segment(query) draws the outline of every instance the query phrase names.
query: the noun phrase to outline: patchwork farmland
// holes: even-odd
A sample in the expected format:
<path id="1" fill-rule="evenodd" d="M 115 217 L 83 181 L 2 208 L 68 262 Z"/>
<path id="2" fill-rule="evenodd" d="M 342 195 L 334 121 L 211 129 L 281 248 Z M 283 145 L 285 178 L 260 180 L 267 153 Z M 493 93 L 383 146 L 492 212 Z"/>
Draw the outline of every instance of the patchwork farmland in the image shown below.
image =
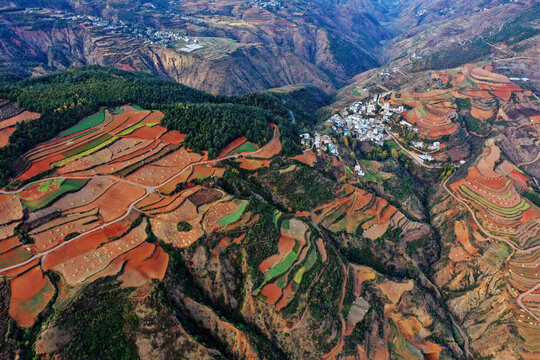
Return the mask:
<path id="1" fill-rule="evenodd" d="M 206 153 L 196 153 L 182 146 L 185 135 L 174 130 L 170 131 L 159 125 L 164 115 L 158 111 L 148 111 L 135 106 L 125 106 L 114 110 L 103 109 L 60 134 L 57 138 L 36 147 L 25 154 L 26 167 L 0 196 L 0 273 L 10 279 L 11 291 L 9 314 L 21 327 L 30 327 L 52 299 L 54 309 L 64 308 L 87 285 L 103 277 L 114 276 L 126 287 L 139 287 L 154 279 L 162 279 L 167 269 L 168 255 L 160 245 L 149 241 L 149 228 L 161 241 L 184 249 L 206 234 L 228 230 L 257 221 L 258 217 L 246 211 L 248 200 L 239 200 L 220 190 L 198 185 L 203 181 L 222 177 L 226 168 L 219 166 L 222 160 L 251 156 L 250 161 L 265 161 L 281 151 L 278 127 L 274 126 L 274 139 L 260 149 L 243 138 L 233 142 L 217 159 L 208 160 Z M 58 280 L 53 280 L 48 274 L 49 270 L 58 275 Z"/>
<path id="2" fill-rule="evenodd" d="M 529 176 L 508 160 L 501 160 L 501 150 L 495 143 L 493 138 L 485 142 L 483 151 L 473 165 L 469 167 L 467 177 L 451 183 L 449 190 L 453 196 L 466 206 L 472 218 L 469 226 L 462 222 L 456 222 L 455 232 L 460 246 L 453 248 L 450 253 L 450 259 L 455 262 L 473 260 L 478 251 L 470 242 L 473 238 L 477 241 L 486 241 L 485 237 L 505 243 L 513 249 L 505 262 L 510 281 L 507 291 L 511 299 L 515 316 L 515 324 L 520 335 L 525 341 L 522 354 L 525 359 L 533 359 L 539 351 L 537 336 L 540 325 L 540 308 L 538 298 L 540 294 L 540 275 L 538 267 L 540 255 L 540 208 L 523 195 L 528 191 L 533 192 Z M 470 225 L 474 230 L 469 230 Z"/>

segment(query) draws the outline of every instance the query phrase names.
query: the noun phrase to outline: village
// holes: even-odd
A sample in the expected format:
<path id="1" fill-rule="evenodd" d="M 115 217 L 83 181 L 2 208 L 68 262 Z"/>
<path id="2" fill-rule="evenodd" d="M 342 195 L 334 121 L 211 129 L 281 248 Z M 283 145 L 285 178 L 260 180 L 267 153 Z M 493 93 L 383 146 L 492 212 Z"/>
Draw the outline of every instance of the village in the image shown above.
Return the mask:
<path id="1" fill-rule="evenodd" d="M 382 146 L 386 140 L 390 138 L 387 133 L 393 115 L 403 113 L 405 110 L 402 105 L 396 108 L 390 106 L 389 102 L 383 102 L 381 107 L 380 100 L 390 94 L 391 92 L 375 95 L 367 101 L 357 102 L 350 106 L 343 109 L 328 119 L 325 124 L 329 125 L 336 134 L 343 136 L 349 136 L 358 140 L 372 143 L 378 146 Z M 309 133 L 305 133 L 301 135 L 301 143 L 306 148 L 314 148 L 319 154 L 321 151 L 328 152 L 336 157 L 338 153 L 337 147 L 330 136 L 314 132 L 313 136 Z"/>
<path id="2" fill-rule="evenodd" d="M 183 35 L 177 32 L 165 30 L 160 30 L 139 24 L 130 23 L 114 18 L 105 19 L 95 16 L 74 14 L 66 11 L 35 8 L 28 8 L 20 11 L 26 14 L 47 15 L 57 19 L 61 19 L 67 21 L 85 24 L 99 29 L 109 34 L 114 35 L 125 34 L 136 37 L 141 40 L 147 43 L 166 46 L 171 46 L 177 42 L 183 42 L 188 43 L 180 51 L 189 52 L 204 47 L 199 44 L 199 40 Z"/>

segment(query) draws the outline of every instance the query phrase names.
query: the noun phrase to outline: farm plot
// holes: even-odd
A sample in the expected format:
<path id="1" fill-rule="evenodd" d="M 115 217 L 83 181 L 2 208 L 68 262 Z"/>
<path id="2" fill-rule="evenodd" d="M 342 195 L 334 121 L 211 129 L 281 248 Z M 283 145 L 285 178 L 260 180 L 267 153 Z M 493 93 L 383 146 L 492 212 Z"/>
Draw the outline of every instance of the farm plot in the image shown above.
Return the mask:
<path id="1" fill-rule="evenodd" d="M 8 103 L 8 105 L 1 106 L 4 110 L 7 107 L 14 107 L 10 111 L 6 111 L 5 115 L 9 116 L 0 120 L 0 148 L 1 148 L 7 145 L 9 141 L 9 138 L 16 129 L 16 124 L 20 122 L 29 121 L 35 120 L 40 118 L 40 114 L 19 109 L 16 105 L 12 103 Z"/>
<path id="2" fill-rule="evenodd" d="M 470 167 L 467 177 L 450 185 L 457 195 L 477 210 L 477 216 L 483 224 L 486 229 L 497 234 L 504 234 L 510 236 L 521 245 L 525 244 L 528 240 L 537 236 L 540 231 L 538 223 L 540 216 L 540 209 L 521 196 L 513 179 L 504 175 L 508 165 L 498 167 L 496 172 L 493 168 L 500 157 L 500 149 L 491 142 L 485 149 L 478 159 L 476 166 Z"/>
<path id="3" fill-rule="evenodd" d="M 55 291 L 54 287 L 48 277 L 44 276 L 39 266 L 35 266 L 20 276 L 13 278 L 10 282 L 11 290 L 11 294 L 9 306 L 9 315 L 19 326 L 27 328 L 33 325 L 36 318 L 47 305 L 54 295 Z"/>
<path id="4" fill-rule="evenodd" d="M 59 134 L 59 138 L 77 133 L 81 131 L 89 129 L 98 125 L 105 121 L 106 110 L 101 108 L 99 112 L 84 119 L 75 125 Z"/>
<path id="5" fill-rule="evenodd" d="M 273 255 L 263 261 L 257 268 L 264 274 L 264 279 L 261 285 L 254 291 L 253 295 L 257 295 L 262 294 L 268 302 L 274 303 L 282 296 L 282 290 L 286 284 L 287 274 L 297 261 L 301 262 L 305 259 L 308 249 L 305 245 L 310 246 L 310 233 L 306 224 L 298 219 L 295 218 L 281 222 L 281 235 L 278 244 L 278 254 Z M 288 298 L 293 297 L 292 285 L 288 292 Z M 281 303 L 281 307 L 285 306 L 289 300 L 285 300 Z M 295 277 L 301 281 L 301 275 L 295 274 Z M 274 279 L 278 280 L 270 283 Z"/>
<path id="6" fill-rule="evenodd" d="M 83 187 L 89 180 L 73 179 L 56 179 L 54 180 L 46 180 L 35 184 L 27 188 L 19 194 L 23 207 L 24 207 L 32 211 L 43 207 L 49 204 L 50 202 L 66 193 L 76 191 Z"/>

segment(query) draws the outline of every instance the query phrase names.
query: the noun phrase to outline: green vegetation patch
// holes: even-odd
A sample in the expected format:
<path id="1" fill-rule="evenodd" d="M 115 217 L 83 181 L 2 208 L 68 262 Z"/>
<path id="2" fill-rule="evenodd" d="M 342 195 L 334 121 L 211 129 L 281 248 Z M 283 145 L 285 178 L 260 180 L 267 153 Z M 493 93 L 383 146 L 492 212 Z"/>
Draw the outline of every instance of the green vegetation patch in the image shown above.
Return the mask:
<path id="1" fill-rule="evenodd" d="M 479 202 L 486 207 L 502 214 L 508 215 L 512 215 L 518 212 L 527 210 L 530 206 L 526 201 L 522 199 L 522 201 L 517 205 L 511 208 L 505 208 L 494 204 L 486 200 L 482 197 L 478 195 L 471 190 L 465 185 L 460 185 L 459 189 L 466 194 L 466 195 L 474 200 Z"/>
<path id="2" fill-rule="evenodd" d="M 274 278 L 285 273 L 291 267 L 298 257 L 298 253 L 292 250 L 283 260 L 275 265 L 264 273 L 265 279 L 265 283 Z"/>
<path id="3" fill-rule="evenodd" d="M 193 227 L 192 225 L 185 221 L 179 221 L 177 225 L 177 230 L 180 232 L 186 232 L 190 231 Z"/>
<path id="4" fill-rule="evenodd" d="M 76 301 L 59 313 L 56 322 L 60 328 L 67 328 L 73 340 L 62 350 L 64 358 L 75 359 L 122 359 L 127 360 L 138 359 L 137 349 L 131 336 L 136 322 L 136 316 L 133 312 L 132 305 L 128 298 L 129 290 L 121 289 L 109 280 L 103 280 L 89 286 L 84 292 L 84 296 L 78 297 Z"/>
<path id="5" fill-rule="evenodd" d="M 105 134 L 97 139 L 85 145 L 63 154 L 66 158 L 62 160 L 56 162 L 51 165 L 56 167 L 60 167 L 70 162 L 91 154 L 103 148 L 116 141 L 117 137 L 112 136 L 108 134 Z M 74 155 L 68 155 L 72 153 Z"/>
<path id="6" fill-rule="evenodd" d="M 426 111 L 423 106 L 419 106 L 421 107 L 418 107 L 418 109 L 422 116 L 426 116 L 428 115 Z"/>
<path id="7" fill-rule="evenodd" d="M 140 111 L 147 111 L 147 110 L 138 105 L 134 105 L 132 106 L 135 110 Z"/>
<path id="8" fill-rule="evenodd" d="M 65 158 L 68 158 L 77 155 L 93 148 L 111 139 L 113 136 L 109 134 L 103 134 L 97 138 L 80 146 L 70 150 L 62 154 Z"/>
<path id="9" fill-rule="evenodd" d="M 1 268 L 17 264 L 26 260 L 30 258 L 32 253 L 25 251 L 25 249 L 21 246 L 18 247 L 9 251 L 9 257 L 4 254 L 4 255 L 0 257 L 0 266 Z"/>
<path id="10" fill-rule="evenodd" d="M 300 284 L 304 273 L 306 269 L 304 268 L 306 267 L 301 267 L 295 275 L 294 280 L 297 284 Z"/>
<path id="11" fill-rule="evenodd" d="M 245 152 L 252 152 L 257 150 L 257 146 L 254 144 L 250 142 L 245 142 L 227 154 L 228 155 Z"/>
<path id="12" fill-rule="evenodd" d="M 52 182 L 55 182 L 61 186 L 59 188 L 42 197 L 35 200 L 29 199 L 25 199 L 21 198 L 21 202 L 22 206 L 32 211 L 39 209 L 47 205 L 54 200 L 67 193 L 73 192 L 78 190 L 84 186 L 88 181 L 87 179 L 59 179 L 52 181 L 45 181 L 46 184 L 39 184 L 38 190 L 42 192 L 48 192 L 51 186 L 52 186 Z"/>
<path id="13" fill-rule="evenodd" d="M 70 128 L 62 132 L 58 135 L 61 137 L 67 136 L 90 128 L 98 125 L 102 123 L 105 119 L 105 110 L 101 109 L 99 112 L 82 120 L 78 123 Z"/>
<path id="14" fill-rule="evenodd" d="M 282 214 L 282 212 L 276 209 L 273 214 L 272 217 L 272 221 L 276 227 L 277 228 L 279 224 L 279 220 Z"/>
<path id="15" fill-rule="evenodd" d="M 218 221 L 218 224 L 224 227 L 237 221 L 238 221 L 244 212 L 248 203 L 248 201 L 247 200 L 243 200 L 241 205 L 239 209 L 235 212 L 223 218 Z"/>

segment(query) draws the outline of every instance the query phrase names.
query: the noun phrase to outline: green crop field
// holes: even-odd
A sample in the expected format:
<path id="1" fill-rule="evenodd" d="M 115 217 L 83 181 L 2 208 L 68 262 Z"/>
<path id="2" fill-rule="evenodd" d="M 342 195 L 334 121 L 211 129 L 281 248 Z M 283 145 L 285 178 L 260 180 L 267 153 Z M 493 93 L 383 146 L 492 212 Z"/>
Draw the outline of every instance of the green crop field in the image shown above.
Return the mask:
<path id="1" fill-rule="evenodd" d="M 418 107 L 418 109 L 422 116 L 427 116 L 427 113 L 423 106 L 419 106 L 421 107 Z"/>
<path id="2" fill-rule="evenodd" d="M 298 256 L 298 252 L 291 251 L 283 260 L 275 265 L 267 271 L 266 271 L 264 275 L 265 279 L 264 284 L 273 278 L 283 274 L 291 267 Z"/>
<path id="3" fill-rule="evenodd" d="M 239 209 L 234 213 L 227 216 L 223 218 L 218 221 L 218 224 L 224 227 L 237 221 L 242 215 L 248 203 L 248 201 L 247 200 L 243 200 L 241 205 Z"/>
<path id="4" fill-rule="evenodd" d="M 99 112 L 82 120 L 75 125 L 68 129 L 60 133 L 59 136 L 62 137 L 70 135 L 80 131 L 85 130 L 98 125 L 102 123 L 105 119 L 105 110 L 101 109 Z"/>
<path id="5" fill-rule="evenodd" d="M 129 134 L 136 130 L 145 126 L 152 127 L 157 125 L 160 123 L 146 123 L 146 124 L 141 121 L 141 122 L 138 123 L 133 125 L 119 133 L 118 132 L 118 136 L 124 136 Z"/>
<path id="6" fill-rule="evenodd" d="M 91 154 L 112 143 L 118 139 L 117 137 L 114 137 L 107 134 L 109 138 L 107 140 L 106 136 L 99 138 L 102 140 L 96 143 L 92 142 L 80 148 L 75 149 L 75 154 L 57 162 L 51 164 L 56 167 L 60 167 L 70 162 L 78 159 L 84 156 Z"/>
<path id="7" fill-rule="evenodd" d="M 512 215 L 518 212 L 527 210 L 530 206 L 526 201 L 522 199 L 520 203 L 516 206 L 511 208 L 504 208 L 494 204 L 486 200 L 472 191 L 465 185 L 460 186 L 460 190 L 464 192 L 466 195 L 474 200 L 479 202 L 486 207 L 490 209 L 505 215 Z"/>
<path id="8" fill-rule="evenodd" d="M 282 214 L 279 210 L 275 210 L 273 213 L 272 220 L 275 226 L 278 227 L 278 223 L 280 218 Z"/>
<path id="9" fill-rule="evenodd" d="M 250 142 L 246 142 L 234 149 L 226 155 L 231 155 L 233 154 L 245 152 L 249 152 L 256 151 L 257 149 L 256 145 Z"/>
<path id="10" fill-rule="evenodd" d="M 58 189 L 50 193 L 45 196 L 35 200 L 29 200 L 21 199 L 22 206 L 32 211 L 41 208 L 45 206 L 55 199 L 66 193 L 76 191 L 83 187 L 89 180 L 73 179 L 69 179 L 65 180 L 61 179 L 59 184 L 60 186 Z M 50 190 L 46 190 L 42 191 L 40 187 L 46 188 L 50 188 L 51 184 L 40 184 L 39 191 L 45 192 Z M 49 183 L 47 181 L 43 183 Z M 54 180 L 55 182 L 58 180 Z"/>
<path id="11" fill-rule="evenodd" d="M 133 107 L 135 110 L 142 111 L 146 111 L 148 110 L 144 109 L 138 105 L 133 105 Z"/>
<path id="12" fill-rule="evenodd" d="M 26 260 L 30 258 L 31 257 L 31 253 L 24 250 L 25 249 L 21 246 L 18 247 L 13 249 L 6 253 L 1 256 L 0 257 L 0 267 L 5 267 L 17 264 Z M 10 255 L 8 256 L 5 255 Z"/>

